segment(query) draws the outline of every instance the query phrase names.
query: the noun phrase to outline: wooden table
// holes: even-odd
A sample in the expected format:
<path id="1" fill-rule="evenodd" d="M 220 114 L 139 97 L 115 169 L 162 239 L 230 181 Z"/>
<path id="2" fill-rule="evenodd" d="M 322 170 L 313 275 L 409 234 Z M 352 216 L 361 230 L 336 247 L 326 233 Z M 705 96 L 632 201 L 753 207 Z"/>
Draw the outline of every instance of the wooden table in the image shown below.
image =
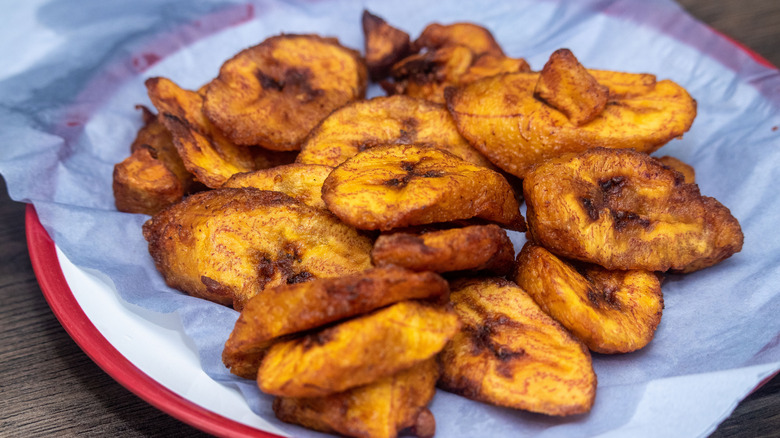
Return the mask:
<path id="1" fill-rule="evenodd" d="M 31 267 L 26 246 L 24 226 L 24 205 L 9 200 L 4 182 L 0 179 L 0 436 L 112 436 L 143 437 L 147 436 L 184 437 L 207 436 L 148 405 L 114 381 L 92 362 L 67 335 L 46 304 Z M 780 0 L 680 0 L 681 4 L 692 14 L 721 32 L 753 49 L 774 64 L 780 66 Z M 780 375 L 746 398 L 712 436 L 717 437 L 772 437 L 780 435 Z"/>

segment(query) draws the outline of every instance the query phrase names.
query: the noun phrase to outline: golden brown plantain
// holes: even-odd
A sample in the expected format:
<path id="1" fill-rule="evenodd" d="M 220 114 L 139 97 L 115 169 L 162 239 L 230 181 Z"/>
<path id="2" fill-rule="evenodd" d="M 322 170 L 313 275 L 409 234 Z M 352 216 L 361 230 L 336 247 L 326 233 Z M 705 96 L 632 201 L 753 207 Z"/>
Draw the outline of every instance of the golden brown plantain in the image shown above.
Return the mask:
<path id="1" fill-rule="evenodd" d="M 388 74 L 393 64 L 411 53 L 411 44 L 409 36 L 406 32 L 391 26 L 382 18 L 364 10 L 362 16 L 362 26 L 365 44 L 365 59 L 370 78 L 375 81 L 385 78 Z"/>
<path id="2" fill-rule="evenodd" d="M 278 191 L 286 194 L 307 205 L 322 209 L 327 209 L 321 197 L 322 184 L 333 169 L 328 166 L 309 164 L 289 164 L 261 170 L 234 175 L 221 186 L 226 188 L 235 187 L 252 187 L 262 190 Z"/>
<path id="3" fill-rule="evenodd" d="M 534 92 L 534 96 L 561 112 L 575 125 L 579 126 L 591 121 L 603 111 L 608 101 L 609 90 L 606 86 L 599 84 L 595 78 L 582 66 L 569 49 L 559 49 L 552 54 L 540 73 Z"/>
<path id="4" fill-rule="evenodd" d="M 178 152 L 186 168 L 201 182 L 209 188 L 217 188 L 233 174 L 255 170 L 255 163 L 248 148 L 235 145 L 222 135 L 214 125 L 210 123 L 203 113 L 203 98 L 196 92 L 182 89 L 169 79 L 159 77 L 147 79 L 145 83 L 151 100 L 159 112 L 159 119 L 171 133 Z"/>
<path id="5" fill-rule="evenodd" d="M 439 369 L 435 359 L 430 359 L 392 376 L 380 379 L 372 383 L 328 396 L 309 398 L 295 398 L 279 397 L 274 400 L 273 409 L 276 415 L 280 420 L 327 433 L 336 433 L 346 436 L 373 438 L 395 438 L 403 431 L 410 431 L 412 436 L 423 437 L 433 437 L 435 430 L 435 421 L 433 415 L 426 407 L 435 394 L 435 384 L 439 374 Z"/>
<path id="6" fill-rule="evenodd" d="M 570 152 L 579 152 L 593 147 L 632 148 L 650 154 L 672 139 L 680 136 L 689 129 L 696 115 L 696 103 L 682 87 L 668 80 L 655 82 L 653 75 L 587 70 L 599 83 L 609 89 L 609 98 L 603 110 L 591 121 L 582 125 L 575 124 L 563 113 L 534 97 L 534 90 L 539 80 L 539 73 L 512 73 L 488 77 L 457 88 L 448 88 L 445 92 L 448 107 L 461 134 L 493 163 L 505 171 L 522 178 L 534 164 Z"/>
<path id="7" fill-rule="evenodd" d="M 593 405 L 596 388 L 596 376 L 592 367 L 591 357 L 585 346 L 539 308 L 532 298 L 514 283 L 499 278 L 486 278 L 461 281 L 452 285 L 451 300 L 463 326 L 438 357 L 443 371 L 438 385 L 443 389 L 473 399 L 501 406 L 560 416 L 588 412 Z"/>
<path id="8" fill-rule="evenodd" d="M 395 233 L 379 236 L 371 253 L 372 261 L 375 266 L 395 265 L 418 271 L 450 272 L 455 271 L 488 271 L 500 276 L 509 274 L 514 266 L 514 246 L 504 230 L 496 225 L 488 225 L 477 225 L 416 234 L 406 233 Z"/>
<path id="9" fill-rule="evenodd" d="M 682 174 L 665 167 L 647 155 L 636 151 L 599 148 L 577 154 L 571 154 L 545 162 L 528 173 L 524 181 L 524 189 L 531 239 L 560 256 L 598 264 L 608 269 L 663 271 L 670 269 L 687 272 L 714 265 L 742 249 L 743 235 L 739 224 L 727 208 L 714 199 L 700 194 L 698 186 L 684 183 Z"/>
<path id="10" fill-rule="evenodd" d="M 482 26 L 476 24 L 463 22 L 446 25 L 442 25 L 437 23 L 432 23 L 426 26 L 419 37 L 414 41 L 414 47 L 417 51 L 426 49 L 432 51 L 447 46 L 459 45 L 467 47 L 476 57 L 485 54 L 501 57 L 505 54 L 489 30 Z"/>
<path id="11" fill-rule="evenodd" d="M 326 212 L 303 204 L 282 193 L 246 188 L 225 188 L 195 194 L 157 214 L 144 224 L 143 232 L 156 265 L 169 286 L 193 295 L 240 309 L 253 293 L 266 287 L 299 282 L 322 277 L 335 277 L 362 271 L 370 267 L 371 241 Z"/>
<path id="12" fill-rule="evenodd" d="M 684 182 L 688 184 L 695 184 L 695 169 L 690 165 L 674 157 L 670 156 L 662 156 L 655 158 L 663 165 L 682 174 L 684 178 Z"/>
<path id="13" fill-rule="evenodd" d="M 262 354 L 277 338 L 322 326 L 337 321 L 369 312 L 396 302 L 412 299 L 446 300 L 449 290 L 447 281 L 432 272 L 417 273 L 399 267 L 372 268 L 361 273 L 335 278 L 324 278 L 298 284 L 285 284 L 260 291 L 246 303 L 224 348 L 222 357 L 225 365 L 235 374 L 248 378 L 255 379 Z M 257 358 L 251 367 L 246 358 Z"/>
<path id="14" fill-rule="evenodd" d="M 525 225 L 511 187 L 501 175 L 489 169 L 471 164 L 445 151 L 433 148 L 410 145 L 394 145 L 371 148 L 359 153 L 343 163 L 330 174 L 323 185 L 322 195 L 328 209 L 345 222 L 359 229 L 374 230 L 389 230 L 395 228 L 478 217 L 514 229 L 524 229 Z"/>
<path id="15" fill-rule="evenodd" d="M 624 353 L 641 349 L 651 341 L 662 316 L 663 300 L 659 279 L 653 272 L 636 270 L 630 271 L 607 270 L 595 265 L 582 266 L 578 269 L 541 247 L 528 242 L 517 257 L 517 271 L 515 279 L 518 285 L 530 295 L 543 310 L 586 344 L 590 350 L 600 353 Z"/>
<path id="16" fill-rule="evenodd" d="M 439 352 L 460 327 L 457 316 L 451 311 L 444 308 L 414 301 L 404 301 L 374 312 L 304 336 L 299 339 L 273 344 L 265 355 L 258 371 L 258 385 L 263 392 L 286 397 L 320 397 L 370 383 L 382 378 L 390 376 L 431 358 Z"/>
<path id="17" fill-rule="evenodd" d="M 458 132 L 450 115 L 443 106 L 420 99 L 400 95 L 388 97 L 377 97 L 370 100 L 354 102 L 335 111 L 313 130 L 302 146 L 297 162 L 309 164 L 320 164 L 335 167 L 359 152 L 377 146 L 391 144 L 415 144 L 431 146 L 446 150 L 469 162 L 490 168 L 494 168 L 492 164 L 469 144 Z"/>
<path id="18" fill-rule="evenodd" d="M 358 53 L 339 44 L 338 40 L 311 35 L 298 35 L 287 34 L 269 38 L 258 45 L 244 50 L 223 64 L 217 77 L 206 88 L 205 113 L 234 143 L 242 145 L 259 145 L 268 149 L 284 151 L 298 150 L 302 141 L 312 128 L 333 110 L 347 103 L 364 97 L 367 84 L 366 66 Z"/>
<path id="19" fill-rule="evenodd" d="M 139 130 L 131 146 L 131 155 L 113 168 L 113 189 L 116 206 L 119 211 L 152 215 L 169 205 L 177 201 L 194 186 L 193 176 L 187 171 L 175 147 L 170 133 L 150 110 L 142 106 L 138 106 L 143 112 L 144 124 Z"/>

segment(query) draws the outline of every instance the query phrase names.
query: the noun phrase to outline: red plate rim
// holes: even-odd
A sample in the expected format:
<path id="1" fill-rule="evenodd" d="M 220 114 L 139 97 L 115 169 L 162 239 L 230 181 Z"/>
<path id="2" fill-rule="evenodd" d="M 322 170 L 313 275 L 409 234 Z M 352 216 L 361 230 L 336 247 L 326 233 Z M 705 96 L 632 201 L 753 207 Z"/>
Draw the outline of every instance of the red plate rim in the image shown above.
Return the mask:
<path id="1" fill-rule="evenodd" d="M 53 241 L 42 225 L 32 204 L 27 204 L 25 214 L 25 226 L 28 249 L 33 269 L 46 301 L 65 330 L 90 359 L 121 385 L 151 405 L 182 421 L 208 433 L 219 436 L 277 438 L 280 436 L 251 427 L 210 411 L 178 395 L 144 373 L 118 351 L 97 329 L 84 312 L 75 298 L 63 274 Z"/>

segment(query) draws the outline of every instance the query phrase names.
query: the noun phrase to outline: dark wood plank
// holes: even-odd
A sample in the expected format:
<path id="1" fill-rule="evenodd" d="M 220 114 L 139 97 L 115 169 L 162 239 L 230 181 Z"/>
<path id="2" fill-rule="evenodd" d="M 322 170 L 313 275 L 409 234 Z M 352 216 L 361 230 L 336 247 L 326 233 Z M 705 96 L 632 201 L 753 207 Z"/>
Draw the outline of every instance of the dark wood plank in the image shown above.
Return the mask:
<path id="1" fill-rule="evenodd" d="M 206 435 L 172 418 L 147 404 L 115 382 L 92 362 L 67 335 L 49 309 L 36 282 L 27 253 L 24 231 L 24 205 L 9 200 L 4 183 L 0 177 L 0 435 L 11 437 L 48 436 L 198 437 Z M 680 4 L 694 15 L 721 32 L 747 45 L 776 65 L 780 65 L 780 0 L 742 0 L 738 2 L 722 0 L 680 0 Z M 745 399 L 712 436 L 717 437 L 775 437 L 780 429 L 780 377 L 776 377 Z"/>

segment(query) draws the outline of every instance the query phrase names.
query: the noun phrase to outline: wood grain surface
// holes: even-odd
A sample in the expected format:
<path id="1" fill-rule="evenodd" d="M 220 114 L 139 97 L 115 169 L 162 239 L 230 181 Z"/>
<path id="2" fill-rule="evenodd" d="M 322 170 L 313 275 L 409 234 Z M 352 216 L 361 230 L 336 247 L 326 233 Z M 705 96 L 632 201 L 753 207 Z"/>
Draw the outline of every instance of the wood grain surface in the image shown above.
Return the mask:
<path id="1" fill-rule="evenodd" d="M 41 293 L 30 264 L 24 232 L 24 205 L 9 200 L 4 181 L 0 181 L 0 437 L 54 436 L 191 437 L 208 436 L 150 406 L 114 381 L 93 363 L 69 337 L 51 312 Z M 775 65 L 780 65 L 780 0 L 743 0 L 739 1 L 681 0 L 680 4 L 693 15 L 719 31 L 751 48 Z M 742 401 L 730 417 L 719 426 L 713 437 L 777 437 L 780 433 L 780 377 L 776 377 Z"/>

